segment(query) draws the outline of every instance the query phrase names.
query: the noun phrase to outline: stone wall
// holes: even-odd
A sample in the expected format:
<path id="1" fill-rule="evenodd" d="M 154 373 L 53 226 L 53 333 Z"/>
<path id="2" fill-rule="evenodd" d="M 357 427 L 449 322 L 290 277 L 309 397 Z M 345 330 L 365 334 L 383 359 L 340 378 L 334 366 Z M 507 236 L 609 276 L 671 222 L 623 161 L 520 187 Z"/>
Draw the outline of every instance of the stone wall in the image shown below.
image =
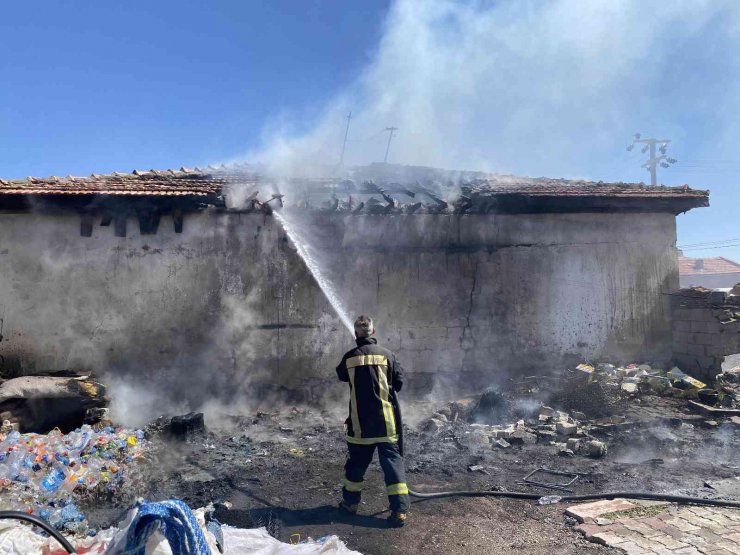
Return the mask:
<path id="1" fill-rule="evenodd" d="M 187 216 L 181 235 L 165 220 L 156 235 L 140 235 L 132 221 L 127 238 L 114 237 L 112 228 L 94 227 L 92 237 L 80 237 L 80 217 L 73 214 L 0 214 L 0 363 L 6 371 L 30 373 L 38 369 L 85 368 L 191 403 L 213 396 L 221 401 L 276 390 L 312 398 L 344 394 L 343 386 L 334 383 L 334 366 L 353 342 L 274 216 L 209 211 Z M 678 286 L 674 216 L 667 214 L 581 214 L 362 216 L 313 213 L 302 216 L 296 224 L 315 242 L 315 254 L 352 315 L 365 311 L 377 319 L 380 342 L 395 350 L 409 373 L 409 391 L 443 395 L 500 382 L 522 373 L 544 372 L 584 358 L 621 361 L 669 359 L 671 355 L 670 294 Z"/>
<path id="2" fill-rule="evenodd" d="M 704 381 L 712 381 L 721 370 L 725 356 L 740 353 L 740 294 L 735 295 L 701 288 L 680 289 L 672 298 L 673 328 L 673 345 L 674 361 L 684 371 Z"/>

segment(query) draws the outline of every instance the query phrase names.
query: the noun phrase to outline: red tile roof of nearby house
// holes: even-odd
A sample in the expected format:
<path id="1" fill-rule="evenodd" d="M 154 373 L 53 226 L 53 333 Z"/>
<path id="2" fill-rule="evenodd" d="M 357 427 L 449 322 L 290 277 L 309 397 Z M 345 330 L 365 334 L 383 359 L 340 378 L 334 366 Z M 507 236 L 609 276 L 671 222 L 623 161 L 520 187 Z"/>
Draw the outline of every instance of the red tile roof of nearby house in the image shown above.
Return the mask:
<path id="1" fill-rule="evenodd" d="M 679 256 L 679 274 L 683 276 L 694 275 L 705 275 L 735 273 L 740 273 L 740 263 L 738 263 L 723 257 L 699 258 L 694 258 Z"/>

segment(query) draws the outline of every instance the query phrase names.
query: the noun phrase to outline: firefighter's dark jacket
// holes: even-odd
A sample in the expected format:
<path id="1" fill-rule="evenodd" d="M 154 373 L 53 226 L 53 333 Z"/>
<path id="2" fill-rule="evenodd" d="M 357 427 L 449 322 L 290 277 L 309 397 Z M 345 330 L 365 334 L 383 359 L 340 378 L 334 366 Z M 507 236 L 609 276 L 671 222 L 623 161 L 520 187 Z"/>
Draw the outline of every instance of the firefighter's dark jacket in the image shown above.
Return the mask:
<path id="1" fill-rule="evenodd" d="M 403 383 L 403 369 L 392 352 L 378 345 L 375 338 L 357 339 L 357 347 L 346 353 L 336 369 L 340 381 L 349 382 L 350 388 L 350 415 L 347 421 L 347 441 L 354 444 L 367 445 L 385 442 L 394 443 L 398 441 L 398 431 L 396 423 L 396 412 L 398 408 L 398 400 L 396 394 L 401 390 Z"/>

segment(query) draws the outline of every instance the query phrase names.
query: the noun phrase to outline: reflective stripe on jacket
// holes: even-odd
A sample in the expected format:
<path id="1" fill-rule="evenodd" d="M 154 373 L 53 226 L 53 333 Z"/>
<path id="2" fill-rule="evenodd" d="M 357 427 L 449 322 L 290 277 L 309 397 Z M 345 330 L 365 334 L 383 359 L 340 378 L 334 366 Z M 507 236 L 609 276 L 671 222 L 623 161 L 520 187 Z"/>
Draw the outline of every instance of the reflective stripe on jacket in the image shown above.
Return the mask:
<path id="1" fill-rule="evenodd" d="M 403 369 L 392 352 L 378 345 L 375 338 L 357 339 L 357 347 L 346 353 L 336 369 L 339 380 L 349 383 L 350 390 L 349 417 L 347 421 L 347 441 L 356 444 L 369 444 L 399 441 L 394 410 L 398 402 L 396 395 L 401 389 L 403 382 Z"/>

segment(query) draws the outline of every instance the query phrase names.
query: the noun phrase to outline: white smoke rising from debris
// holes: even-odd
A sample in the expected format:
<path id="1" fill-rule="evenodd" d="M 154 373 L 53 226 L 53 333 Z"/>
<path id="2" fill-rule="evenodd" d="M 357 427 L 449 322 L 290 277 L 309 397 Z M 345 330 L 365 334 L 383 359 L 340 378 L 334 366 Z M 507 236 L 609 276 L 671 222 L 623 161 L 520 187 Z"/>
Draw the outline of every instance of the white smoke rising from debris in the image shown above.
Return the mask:
<path id="1" fill-rule="evenodd" d="M 735 2 L 701 0 L 645 3 L 635 0 L 586 1 L 574 0 L 499 2 L 461 2 L 454 0 L 398 0 L 390 8 L 375 58 L 356 81 L 334 97 L 325 108 L 317 126 L 309 133 L 296 135 L 281 121 L 264 129 L 265 146 L 247 154 L 247 160 L 263 162 L 280 173 L 312 174 L 318 164 L 338 162 L 346 114 L 353 113 L 345 162 L 349 165 L 382 161 L 386 146 L 388 125 L 400 128 L 391 146 L 389 162 L 440 167 L 568 177 L 624 178 L 624 159 L 617 176 L 609 176 L 629 137 L 638 130 L 670 134 L 678 140 L 684 132 L 666 114 L 667 102 L 694 100 L 696 94 L 666 89 L 675 83 L 674 70 L 687 62 L 681 48 L 709 31 L 718 48 L 737 46 L 740 12 Z M 645 179 L 639 164 L 628 164 L 635 167 L 632 179 Z"/>

